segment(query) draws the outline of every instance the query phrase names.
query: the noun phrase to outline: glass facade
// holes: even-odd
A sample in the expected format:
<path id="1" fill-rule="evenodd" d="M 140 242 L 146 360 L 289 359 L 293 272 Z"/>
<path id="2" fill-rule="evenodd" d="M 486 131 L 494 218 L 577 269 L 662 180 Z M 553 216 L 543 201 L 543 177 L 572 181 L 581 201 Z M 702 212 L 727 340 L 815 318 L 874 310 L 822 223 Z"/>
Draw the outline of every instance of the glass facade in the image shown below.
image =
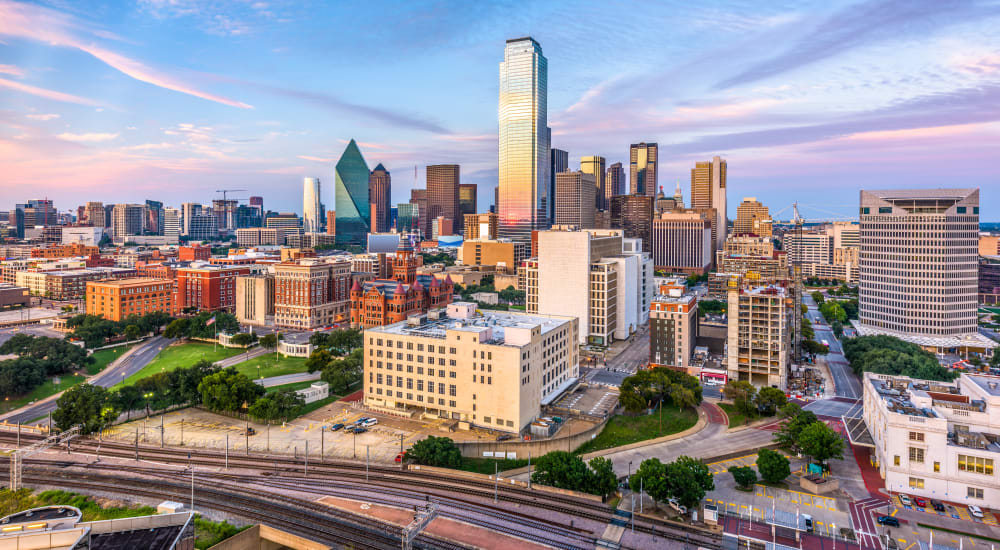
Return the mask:
<path id="1" fill-rule="evenodd" d="M 656 143 L 640 143 L 630 145 L 630 176 L 633 194 L 655 196 L 657 191 L 657 177 L 658 147 Z"/>
<path id="2" fill-rule="evenodd" d="M 404 232 L 417 231 L 419 228 L 419 208 L 417 204 L 411 203 L 400 203 L 397 207 L 396 230 L 399 232 Z"/>
<path id="3" fill-rule="evenodd" d="M 335 170 L 336 240 L 337 244 L 365 244 L 371 227 L 369 192 L 369 169 L 354 140 L 352 139 L 337 164 Z"/>
<path id="4" fill-rule="evenodd" d="M 321 218 L 324 214 L 321 206 L 321 181 L 317 178 L 304 178 L 303 187 L 303 227 L 305 232 L 320 232 L 322 224 Z"/>
<path id="5" fill-rule="evenodd" d="M 531 231 L 548 228 L 547 196 L 549 192 L 550 160 L 547 120 L 547 62 L 538 43 L 529 37 L 507 41 L 504 54 L 504 61 L 500 63 L 499 109 L 498 208 L 500 237 L 530 243 Z"/>

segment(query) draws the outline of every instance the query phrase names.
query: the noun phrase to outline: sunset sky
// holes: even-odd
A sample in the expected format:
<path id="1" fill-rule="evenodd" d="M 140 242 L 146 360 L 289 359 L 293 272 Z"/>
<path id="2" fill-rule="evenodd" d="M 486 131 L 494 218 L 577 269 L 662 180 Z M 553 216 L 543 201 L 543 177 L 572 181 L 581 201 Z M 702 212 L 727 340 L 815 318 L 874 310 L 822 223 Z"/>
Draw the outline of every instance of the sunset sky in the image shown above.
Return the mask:
<path id="1" fill-rule="evenodd" d="M 485 2 L 362 2 L 185 0 L 0 2 L 0 211 L 31 198 L 51 198 L 62 212 L 86 202 L 210 202 L 222 188 L 246 188 L 236 196 L 263 195 L 266 209 L 302 212 L 302 176 L 321 178 L 327 207 L 333 210 L 333 166 L 351 137 L 357 140 L 370 168 L 381 162 L 393 173 L 393 203 L 407 201 L 418 165 L 417 186 L 424 186 L 424 164 L 459 163 L 464 183 L 479 183 L 481 210 L 491 202 L 496 183 L 498 70 L 505 39 L 529 35 L 539 42 L 548 61 L 549 118 L 555 147 L 568 150 L 573 168 L 585 154 L 627 163 L 628 144 L 643 141 L 660 143 L 660 181 L 670 195 L 678 178 L 687 199 L 691 165 L 718 153 L 728 160 L 730 216 L 742 196 L 757 196 L 781 219 L 789 218 L 791 201 L 798 200 L 806 217 L 856 216 L 860 188 L 909 187 L 981 187 L 982 221 L 1000 221 L 1000 2 L 945 0 L 719 2 Z"/>

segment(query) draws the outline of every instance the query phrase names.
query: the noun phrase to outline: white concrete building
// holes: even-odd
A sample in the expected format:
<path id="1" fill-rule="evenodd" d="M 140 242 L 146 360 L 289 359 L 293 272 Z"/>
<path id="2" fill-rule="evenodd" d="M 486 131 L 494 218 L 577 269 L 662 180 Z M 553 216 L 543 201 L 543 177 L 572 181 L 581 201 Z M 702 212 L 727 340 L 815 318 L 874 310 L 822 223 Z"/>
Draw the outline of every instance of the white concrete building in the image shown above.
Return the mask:
<path id="1" fill-rule="evenodd" d="M 73 227 L 67 226 L 62 228 L 62 244 L 81 244 L 93 246 L 97 246 L 104 234 L 104 227 L 87 227 L 89 226 Z"/>
<path id="2" fill-rule="evenodd" d="M 1000 377 L 975 374 L 962 374 L 956 382 L 949 383 L 912 379 L 908 377 L 865 373 L 863 388 L 864 421 L 873 440 L 877 466 L 891 492 L 915 495 L 968 505 L 972 504 L 994 508 L 1000 505 L 1000 477 L 995 467 L 1000 461 Z"/>

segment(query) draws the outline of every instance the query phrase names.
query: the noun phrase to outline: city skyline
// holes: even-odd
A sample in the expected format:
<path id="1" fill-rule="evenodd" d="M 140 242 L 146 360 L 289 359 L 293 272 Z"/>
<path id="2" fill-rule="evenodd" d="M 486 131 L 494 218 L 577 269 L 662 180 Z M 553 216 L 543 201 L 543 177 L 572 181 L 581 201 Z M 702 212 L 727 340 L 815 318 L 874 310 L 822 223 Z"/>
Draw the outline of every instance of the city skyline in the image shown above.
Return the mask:
<path id="1" fill-rule="evenodd" d="M 571 167 L 584 155 L 602 154 L 609 164 L 627 161 L 629 143 L 659 142 L 659 184 L 668 195 L 678 177 L 689 192 L 685 175 L 696 163 L 718 154 L 732 164 L 729 195 L 758 197 L 780 219 L 788 219 L 787 205 L 797 198 L 806 216 L 857 216 L 856 191 L 867 188 L 981 186 L 984 221 L 993 221 L 1000 198 L 991 192 L 991 145 L 1000 133 L 997 97 L 1000 93 L 1000 37 L 990 32 L 1000 15 L 997 7 L 973 2 L 944 7 L 934 3 L 866 2 L 854 5 L 805 3 L 786 11 L 727 2 L 642 13 L 681 32 L 646 38 L 615 36 L 581 41 L 575 26 L 556 24 L 556 17 L 608 17 L 627 23 L 631 10 L 564 3 L 509 19 L 508 8 L 486 5 L 468 11 L 407 5 L 395 10 L 298 6 L 261 2 L 237 5 L 146 1 L 119 11 L 99 4 L 73 9 L 0 1 L 0 99 L 0 160 L 7 174 L 1 193 L 8 205 L 33 197 L 50 197 L 62 213 L 94 199 L 109 203 L 141 203 L 149 198 L 177 208 L 184 202 L 211 203 L 218 188 L 246 187 L 246 195 L 262 195 L 274 211 L 298 211 L 303 176 L 332 182 L 334 164 L 349 140 L 356 138 L 366 159 L 398 173 L 392 204 L 406 201 L 411 188 L 422 186 L 427 164 L 461 164 L 464 182 L 481 185 L 479 211 L 491 202 L 497 179 L 496 61 L 505 39 L 531 34 L 543 47 L 552 69 L 548 89 L 552 147 L 569 151 Z M 318 35 L 331 20 L 378 24 L 380 30 L 369 38 L 352 31 L 308 45 L 298 37 Z M 378 82 L 404 79 L 407 86 L 345 86 L 345 82 Z M 711 31 L 712 46 L 696 46 L 692 36 Z M 336 69 L 318 77 L 310 68 L 329 63 Z M 730 200 L 728 217 L 735 218 L 736 200 Z"/>

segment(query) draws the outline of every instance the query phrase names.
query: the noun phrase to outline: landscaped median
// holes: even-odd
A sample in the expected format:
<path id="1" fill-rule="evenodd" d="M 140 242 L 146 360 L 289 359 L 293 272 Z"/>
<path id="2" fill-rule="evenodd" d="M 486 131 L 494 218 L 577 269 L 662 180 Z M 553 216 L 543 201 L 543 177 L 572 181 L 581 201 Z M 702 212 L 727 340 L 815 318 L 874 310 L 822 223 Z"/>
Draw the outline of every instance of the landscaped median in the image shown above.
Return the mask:
<path id="1" fill-rule="evenodd" d="M 214 362 L 234 356 L 244 352 L 244 350 L 238 349 L 226 348 L 203 342 L 185 342 L 173 344 L 164 349 L 144 368 L 125 379 L 125 385 L 130 385 L 141 379 L 157 373 L 171 371 L 180 367 L 188 367 L 202 360 Z M 117 388 L 123 384 L 119 383 L 113 387 Z"/>

